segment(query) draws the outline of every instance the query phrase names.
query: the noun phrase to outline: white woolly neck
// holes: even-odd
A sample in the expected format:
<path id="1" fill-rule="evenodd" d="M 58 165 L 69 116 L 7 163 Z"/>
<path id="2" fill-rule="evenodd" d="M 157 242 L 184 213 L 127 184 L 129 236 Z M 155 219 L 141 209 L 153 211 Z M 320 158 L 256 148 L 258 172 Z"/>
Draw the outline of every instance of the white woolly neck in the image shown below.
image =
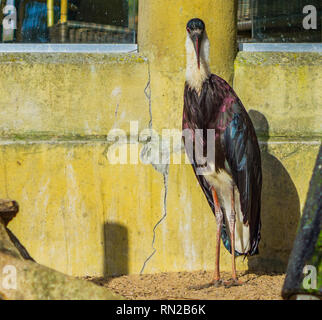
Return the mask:
<path id="1" fill-rule="evenodd" d="M 186 45 L 186 81 L 191 88 L 196 90 L 198 94 L 200 94 L 202 87 L 203 82 L 208 78 L 210 74 L 209 59 L 209 52 L 210 42 L 205 31 L 203 37 L 201 44 L 200 53 L 200 69 L 198 69 L 197 56 L 194 47 L 193 43 L 188 33 L 187 32 Z"/>

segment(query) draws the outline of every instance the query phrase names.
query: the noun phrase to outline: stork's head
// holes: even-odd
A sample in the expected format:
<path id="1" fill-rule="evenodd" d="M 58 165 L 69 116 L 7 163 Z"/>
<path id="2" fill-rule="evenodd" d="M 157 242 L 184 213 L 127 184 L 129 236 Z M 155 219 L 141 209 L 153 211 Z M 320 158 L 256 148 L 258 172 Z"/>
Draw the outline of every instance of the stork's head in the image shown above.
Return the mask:
<path id="1" fill-rule="evenodd" d="M 211 74 L 209 64 L 209 50 L 210 46 L 206 31 L 204 22 L 197 18 L 195 18 L 190 20 L 187 24 L 186 28 L 187 32 L 186 45 L 186 80 L 189 86 L 195 89 L 199 94 L 204 82 L 209 76 Z"/>
<path id="2" fill-rule="evenodd" d="M 188 21 L 186 28 L 188 35 L 193 43 L 196 52 L 198 67 L 199 70 L 200 68 L 200 51 L 202 42 L 204 35 L 205 29 L 205 25 L 204 23 L 201 19 L 195 18 Z"/>

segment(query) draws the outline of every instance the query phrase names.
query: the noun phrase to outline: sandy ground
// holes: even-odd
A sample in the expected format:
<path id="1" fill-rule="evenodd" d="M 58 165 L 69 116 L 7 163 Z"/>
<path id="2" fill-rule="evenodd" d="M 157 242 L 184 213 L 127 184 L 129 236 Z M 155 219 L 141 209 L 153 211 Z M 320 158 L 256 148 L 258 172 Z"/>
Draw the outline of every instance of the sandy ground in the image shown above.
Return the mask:
<path id="1" fill-rule="evenodd" d="M 237 277 L 244 283 L 240 286 L 233 286 L 228 288 L 223 286 L 219 287 L 215 287 L 210 284 L 212 276 L 212 272 L 201 271 L 197 272 L 164 273 L 147 275 L 135 275 L 112 277 L 107 279 L 99 278 L 85 278 L 96 283 L 106 287 L 130 300 L 150 300 L 148 299 L 163 300 L 187 299 L 196 300 L 263 300 L 277 300 L 281 299 L 281 291 L 285 276 L 284 274 L 272 274 L 240 272 Z M 222 272 L 222 277 L 226 282 L 231 278 L 231 273 Z"/>

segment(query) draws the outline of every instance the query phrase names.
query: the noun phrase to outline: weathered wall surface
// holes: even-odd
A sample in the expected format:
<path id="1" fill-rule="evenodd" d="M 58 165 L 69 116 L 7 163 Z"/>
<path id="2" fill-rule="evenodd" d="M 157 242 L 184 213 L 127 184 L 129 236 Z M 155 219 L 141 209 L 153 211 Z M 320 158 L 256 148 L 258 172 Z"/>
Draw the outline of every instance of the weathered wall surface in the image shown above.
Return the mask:
<path id="1" fill-rule="evenodd" d="M 104 55 L 100 54 L 32 54 L 0 54 L 1 70 L 0 90 L 1 94 L 0 105 L 0 132 L 2 137 L 17 138 L 22 135 L 24 139 L 28 136 L 37 138 L 58 137 L 96 136 L 105 135 L 113 127 L 129 130 L 128 122 L 132 120 L 138 121 L 140 128 L 146 128 L 150 120 L 149 111 L 149 104 L 144 93 L 144 87 L 149 81 L 148 64 L 145 58 L 139 55 L 119 54 Z"/>
<path id="2" fill-rule="evenodd" d="M 163 215 L 168 214 L 155 231 L 154 255 L 145 266 L 144 272 L 155 272 L 181 270 L 208 269 L 213 267 L 215 222 L 189 164 L 154 167 L 150 164 L 143 164 L 138 158 L 138 164 L 112 165 L 106 155 L 112 143 L 107 141 L 106 136 L 111 129 L 120 128 L 130 137 L 130 120 L 138 121 L 138 132 L 152 126 L 151 105 L 148 96 L 149 71 L 148 60 L 138 55 L 74 55 L 12 54 L 0 56 L 1 80 L 1 140 L 0 165 L 1 197 L 15 199 L 20 205 L 20 215 L 9 225 L 39 263 L 73 275 L 101 275 L 125 273 L 139 273 L 152 251 L 153 228 Z M 144 144 L 135 142 L 126 146 L 128 152 L 141 152 Z M 223 250 L 223 265 L 229 267 L 230 260 Z"/>
<path id="3" fill-rule="evenodd" d="M 321 137 L 322 127 L 321 119 L 322 115 L 321 103 L 322 99 L 322 80 L 321 76 L 322 62 L 322 55 L 319 53 L 255 52 L 240 52 L 235 62 L 235 71 L 234 86 L 240 97 L 248 110 L 252 109 L 259 110 L 265 117 L 269 125 L 268 132 L 264 131 L 267 129 L 259 126 L 258 133 L 263 136 L 297 138 L 300 140 L 319 138 Z"/>
<path id="4" fill-rule="evenodd" d="M 234 88 L 249 112 L 257 131 L 260 141 L 262 153 L 263 179 L 262 212 L 262 240 L 260 246 L 261 255 L 248 261 L 249 267 L 284 271 L 291 251 L 302 210 L 304 206 L 309 185 L 321 141 L 322 127 L 322 111 L 321 107 L 322 95 L 321 87 L 322 57 L 320 53 L 304 53 L 240 52 L 235 62 L 235 69 Z"/>
<path id="5" fill-rule="evenodd" d="M 1 157 L 0 167 L 1 197 L 14 199 L 20 203 L 20 215 L 10 226 L 38 262 L 73 275 L 93 275 L 131 273 L 139 273 L 148 257 L 155 253 L 145 265 L 144 272 L 211 269 L 214 263 L 215 221 L 189 165 L 158 166 L 149 164 L 125 165 L 110 165 L 106 152 L 112 144 L 105 139 L 110 129 L 121 128 L 130 136 L 129 121 L 138 120 L 138 129 L 154 129 L 156 135 L 160 135 L 163 128 L 181 128 L 185 57 L 185 28 L 187 21 L 197 15 L 206 21 L 209 36 L 213 41 L 211 64 L 214 70 L 231 82 L 233 74 L 233 63 L 235 52 L 236 1 L 214 0 L 193 2 L 181 1 L 175 3 L 171 1 L 141 0 L 139 12 L 139 55 L 80 55 L 68 54 L 40 55 L 34 54 L 0 55 L 0 109 Z M 138 144 L 135 137 L 130 145 L 124 146 L 129 150 L 141 149 L 150 145 Z M 222 250 L 222 267 L 230 270 L 230 257 Z M 239 267 L 245 269 L 247 264 L 239 261 Z M 162 222 L 154 229 L 157 223 L 163 217 Z"/>

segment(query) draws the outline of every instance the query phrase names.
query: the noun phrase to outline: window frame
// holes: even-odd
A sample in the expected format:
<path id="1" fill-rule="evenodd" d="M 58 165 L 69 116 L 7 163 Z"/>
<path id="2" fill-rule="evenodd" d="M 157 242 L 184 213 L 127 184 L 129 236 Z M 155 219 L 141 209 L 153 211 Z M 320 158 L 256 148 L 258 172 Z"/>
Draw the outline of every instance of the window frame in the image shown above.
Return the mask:
<path id="1" fill-rule="evenodd" d="M 243 43 L 239 43 L 239 51 L 254 52 L 322 52 L 322 43 L 289 43 L 291 42 L 285 43 L 273 43 L 253 42 L 247 42 Z"/>
<path id="2" fill-rule="evenodd" d="M 138 53 L 138 43 L 0 43 L 0 53 Z"/>
<path id="3" fill-rule="evenodd" d="M 138 44 L 77 44 L 73 43 L 69 44 L 68 43 L 64 44 L 36 43 L 0 43 L 0 53 L 134 53 L 138 52 Z"/>

